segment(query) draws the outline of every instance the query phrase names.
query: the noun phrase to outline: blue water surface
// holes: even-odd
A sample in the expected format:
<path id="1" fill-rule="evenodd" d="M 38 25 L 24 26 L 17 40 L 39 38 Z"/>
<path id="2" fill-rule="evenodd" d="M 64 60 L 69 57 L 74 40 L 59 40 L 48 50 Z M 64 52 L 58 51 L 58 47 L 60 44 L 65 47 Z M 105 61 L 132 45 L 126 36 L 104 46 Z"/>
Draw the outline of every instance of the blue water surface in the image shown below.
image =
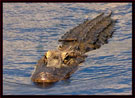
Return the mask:
<path id="1" fill-rule="evenodd" d="M 131 95 L 132 93 L 132 3 L 4 3 L 3 6 L 3 94 L 6 95 Z M 111 9 L 113 12 L 112 18 L 118 20 L 114 28 L 115 30 L 113 37 L 109 39 L 109 43 L 104 45 L 99 49 L 91 51 L 87 53 L 88 57 L 87 57 L 85 62 L 81 64 L 78 69 L 69 79 L 62 81 L 57 82 L 45 88 L 38 86 L 31 82 L 30 78 L 33 71 L 36 63 L 44 54 L 47 50 L 54 49 L 60 44 L 57 41 L 62 35 L 74 27 L 83 22 L 88 15 L 88 19 L 92 19 L 98 15 L 102 12 L 106 12 Z"/>

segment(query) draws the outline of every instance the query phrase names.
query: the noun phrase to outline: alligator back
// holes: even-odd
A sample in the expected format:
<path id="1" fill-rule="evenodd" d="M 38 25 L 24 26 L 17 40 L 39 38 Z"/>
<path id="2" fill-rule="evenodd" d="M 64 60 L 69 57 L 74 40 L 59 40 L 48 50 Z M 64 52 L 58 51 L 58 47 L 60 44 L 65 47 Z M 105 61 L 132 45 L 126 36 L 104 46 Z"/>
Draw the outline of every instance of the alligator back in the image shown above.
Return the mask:
<path id="1" fill-rule="evenodd" d="M 76 27 L 72 29 L 68 32 L 63 35 L 59 41 L 62 44 L 60 48 L 58 49 L 63 50 L 68 49 L 70 47 L 71 50 L 77 50 L 84 53 L 89 51 L 92 50 L 96 49 L 100 47 L 104 44 L 107 43 L 108 39 L 112 36 L 114 24 L 115 22 L 112 18 L 111 20 L 111 15 L 112 13 L 111 12 L 107 14 L 103 13 L 102 13 L 92 20 L 87 20 L 83 22 L 85 23 L 80 24 Z"/>

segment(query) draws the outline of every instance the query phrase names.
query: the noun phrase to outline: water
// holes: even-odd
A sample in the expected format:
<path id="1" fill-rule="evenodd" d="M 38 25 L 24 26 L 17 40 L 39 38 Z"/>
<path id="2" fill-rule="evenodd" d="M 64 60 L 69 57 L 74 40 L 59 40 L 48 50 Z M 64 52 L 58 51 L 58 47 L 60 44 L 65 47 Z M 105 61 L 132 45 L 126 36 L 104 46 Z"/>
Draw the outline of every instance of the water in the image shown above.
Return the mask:
<path id="1" fill-rule="evenodd" d="M 3 94 L 6 95 L 131 95 L 132 93 L 132 3 L 4 3 L 3 6 Z M 30 79 L 31 73 L 33 72 L 35 64 L 46 51 L 57 47 L 59 43 L 57 41 L 63 34 L 84 21 L 87 14 L 89 19 L 93 19 L 97 15 L 103 11 L 105 12 L 110 9 L 114 12 L 112 16 L 113 19 L 117 19 L 117 22 L 115 26 L 115 32 L 112 38 L 110 39 L 108 44 L 106 44 L 99 49 L 89 52 L 85 62 L 80 65 L 78 70 L 73 74 L 70 79 L 64 81 L 60 81 L 54 84 L 47 88 L 42 88 L 32 83 Z"/>

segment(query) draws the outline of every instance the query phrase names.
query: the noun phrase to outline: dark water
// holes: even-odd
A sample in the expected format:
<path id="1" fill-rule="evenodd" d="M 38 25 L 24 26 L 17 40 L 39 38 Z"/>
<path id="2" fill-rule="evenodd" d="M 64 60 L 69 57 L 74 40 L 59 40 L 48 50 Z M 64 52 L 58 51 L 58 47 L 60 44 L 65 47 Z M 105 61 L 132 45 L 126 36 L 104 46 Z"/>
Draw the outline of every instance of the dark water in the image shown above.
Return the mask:
<path id="1" fill-rule="evenodd" d="M 128 3 L 4 3 L 3 8 L 3 94 L 6 95 L 69 95 L 67 94 L 74 95 L 131 95 L 132 91 L 132 4 Z M 56 48 L 58 44 L 57 40 L 67 31 L 76 26 L 84 21 L 87 15 L 89 19 L 93 19 L 97 15 L 103 11 L 105 12 L 110 9 L 114 12 L 112 18 L 118 20 L 115 26 L 116 31 L 111 39 L 109 39 L 109 43 L 96 50 L 87 53 L 88 56 L 85 62 L 80 65 L 78 70 L 71 76 L 71 78 L 64 81 L 60 81 L 46 88 L 42 88 L 32 83 L 30 79 L 31 74 L 37 61 L 47 50 Z"/>

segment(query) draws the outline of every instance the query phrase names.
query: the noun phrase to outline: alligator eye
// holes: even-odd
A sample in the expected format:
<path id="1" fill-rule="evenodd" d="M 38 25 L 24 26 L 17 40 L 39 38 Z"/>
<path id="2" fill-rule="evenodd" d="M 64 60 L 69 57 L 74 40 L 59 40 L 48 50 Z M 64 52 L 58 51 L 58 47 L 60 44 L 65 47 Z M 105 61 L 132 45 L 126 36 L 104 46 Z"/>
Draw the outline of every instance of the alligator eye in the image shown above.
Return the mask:
<path id="1" fill-rule="evenodd" d="M 68 55 L 68 53 L 66 52 L 62 52 L 61 57 L 63 61 Z"/>
<path id="2" fill-rule="evenodd" d="M 71 57 L 69 56 L 67 56 L 63 61 L 65 65 L 68 61 L 69 61 Z"/>
<path id="3" fill-rule="evenodd" d="M 46 55 L 44 55 L 44 59 L 47 59 Z"/>
<path id="4" fill-rule="evenodd" d="M 47 63 L 47 59 L 46 55 L 44 55 L 44 59 L 43 60 L 45 64 Z"/>
<path id="5" fill-rule="evenodd" d="M 44 54 L 44 59 L 47 59 L 47 53 Z"/>
<path id="6" fill-rule="evenodd" d="M 63 60 L 68 60 L 72 57 L 68 56 Z"/>

